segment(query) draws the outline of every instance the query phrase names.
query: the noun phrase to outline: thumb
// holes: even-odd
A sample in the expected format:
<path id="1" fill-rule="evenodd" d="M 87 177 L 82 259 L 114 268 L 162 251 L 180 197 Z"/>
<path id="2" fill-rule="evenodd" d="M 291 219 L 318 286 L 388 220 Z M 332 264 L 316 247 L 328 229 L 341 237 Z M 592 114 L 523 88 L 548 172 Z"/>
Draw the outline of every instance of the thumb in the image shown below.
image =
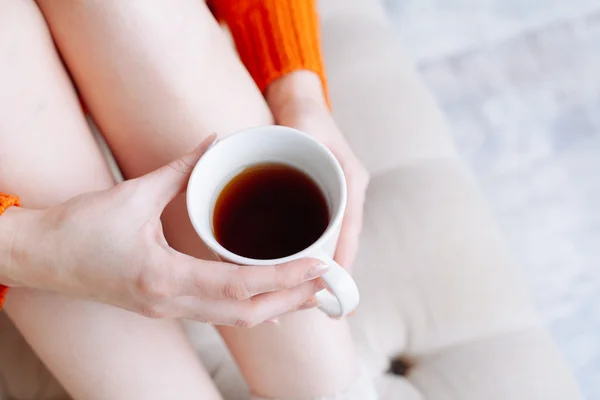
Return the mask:
<path id="1" fill-rule="evenodd" d="M 179 194 L 185 190 L 191 173 L 197 162 L 208 149 L 217 142 L 217 134 L 213 133 L 191 152 L 150 173 L 140 178 L 139 184 L 143 189 L 145 195 L 156 202 L 161 211 Z"/>

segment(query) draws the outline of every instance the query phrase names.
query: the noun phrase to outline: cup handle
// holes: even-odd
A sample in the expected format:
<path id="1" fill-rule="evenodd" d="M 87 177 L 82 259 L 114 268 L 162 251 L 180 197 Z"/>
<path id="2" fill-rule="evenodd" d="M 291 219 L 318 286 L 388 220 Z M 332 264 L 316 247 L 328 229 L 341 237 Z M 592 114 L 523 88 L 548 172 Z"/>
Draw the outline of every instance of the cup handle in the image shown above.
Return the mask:
<path id="1" fill-rule="evenodd" d="M 354 310 L 358 305 L 360 298 L 358 288 L 350 273 L 338 264 L 330 257 L 323 252 L 321 252 L 315 256 L 321 260 L 331 268 L 321 278 L 327 285 L 329 289 L 323 289 L 315 295 L 321 304 L 319 308 L 332 318 L 342 318 Z"/>

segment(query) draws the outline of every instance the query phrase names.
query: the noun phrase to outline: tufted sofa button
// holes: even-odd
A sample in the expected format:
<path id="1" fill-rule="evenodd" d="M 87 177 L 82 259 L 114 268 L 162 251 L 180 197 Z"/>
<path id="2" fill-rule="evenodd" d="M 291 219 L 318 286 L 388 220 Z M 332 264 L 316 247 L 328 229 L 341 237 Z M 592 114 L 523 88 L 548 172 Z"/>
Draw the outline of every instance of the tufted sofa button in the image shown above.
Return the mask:
<path id="1" fill-rule="evenodd" d="M 391 360 L 390 365 L 388 372 L 394 375 L 401 376 L 405 376 L 409 370 L 410 366 L 407 362 L 401 359 L 397 358 Z"/>

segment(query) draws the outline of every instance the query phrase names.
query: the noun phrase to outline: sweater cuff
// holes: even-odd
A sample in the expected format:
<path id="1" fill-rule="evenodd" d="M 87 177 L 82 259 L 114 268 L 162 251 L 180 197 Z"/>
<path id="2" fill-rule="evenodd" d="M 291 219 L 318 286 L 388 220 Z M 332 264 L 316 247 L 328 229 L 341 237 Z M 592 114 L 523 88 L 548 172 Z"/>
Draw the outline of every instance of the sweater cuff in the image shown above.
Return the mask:
<path id="1" fill-rule="evenodd" d="M 12 206 L 20 206 L 19 198 L 15 196 L 8 195 L 0 192 L 0 215 L 8 208 Z M 9 288 L 0 284 L 0 310 L 2 310 L 3 302 L 4 304 L 4 299 Z"/>
<path id="2" fill-rule="evenodd" d="M 263 94 L 271 82 L 293 71 L 304 69 L 316 73 L 322 81 L 324 93 L 327 93 L 324 68 L 321 54 L 319 24 L 315 0 L 244 0 L 232 1 L 223 0 L 212 2 L 212 8 L 216 17 L 228 25 L 236 45 L 241 60 Z"/>

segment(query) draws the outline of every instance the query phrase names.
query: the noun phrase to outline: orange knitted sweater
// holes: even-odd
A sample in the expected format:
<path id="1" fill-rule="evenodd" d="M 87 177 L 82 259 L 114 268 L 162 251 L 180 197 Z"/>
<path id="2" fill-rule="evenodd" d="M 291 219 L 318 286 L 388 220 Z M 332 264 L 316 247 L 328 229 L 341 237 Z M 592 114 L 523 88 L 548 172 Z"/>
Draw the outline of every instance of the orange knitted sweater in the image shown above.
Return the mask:
<path id="1" fill-rule="evenodd" d="M 19 206 L 19 200 L 17 197 L 1 193 L 0 194 L 0 216 L 8 208 L 12 206 Z M 4 298 L 8 289 L 6 286 L 0 284 L 0 311 L 2 307 L 4 301 Z"/>
<path id="2" fill-rule="evenodd" d="M 241 60 L 263 94 L 271 82 L 293 71 L 304 69 L 314 72 L 321 78 L 324 92 L 327 93 L 325 74 L 321 53 L 319 24 L 315 0 L 209 0 L 209 5 L 217 19 L 227 24 L 234 40 Z"/>

